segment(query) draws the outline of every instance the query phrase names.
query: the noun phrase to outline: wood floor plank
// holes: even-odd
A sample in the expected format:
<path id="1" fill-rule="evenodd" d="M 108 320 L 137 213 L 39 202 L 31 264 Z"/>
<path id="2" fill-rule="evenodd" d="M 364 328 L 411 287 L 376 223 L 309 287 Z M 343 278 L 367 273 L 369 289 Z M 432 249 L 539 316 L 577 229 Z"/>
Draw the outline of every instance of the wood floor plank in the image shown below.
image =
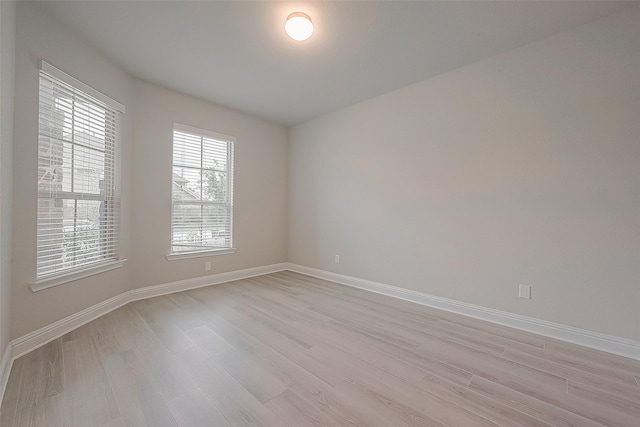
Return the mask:
<path id="1" fill-rule="evenodd" d="M 63 392 L 64 388 L 63 383 L 63 368 L 62 345 L 62 339 L 56 339 L 43 346 L 41 355 L 44 365 L 44 385 L 42 398 L 45 399 L 55 396 Z"/>
<path id="2" fill-rule="evenodd" d="M 438 339 L 423 345 L 420 350 L 439 360 L 447 360 L 455 365 L 467 370 L 475 375 L 499 382 L 504 385 L 508 385 L 524 383 L 532 384 L 543 389 L 551 389 L 561 391 L 566 391 L 566 379 L 519 363 L 485 353 L 460 345 Z"/>
<path id="3" fill-rule="evenodd" d="M 100 425 L 100 427 L 127 427 L 123 418 L 117 418 L 119 419 L 112 420 L 104 424 Z"/>
<path id="4" fill-rule="evenodd" d="M 584 360 L 586 363 L 590 363 L 612 367 L 620 371 L 628 373 L 632 375 L 640 375 L 640 361 L 631 359 L 621 356 L 593 349 L 588 349 L 568 343 L 546 338 L 545 350 L 550 353 L 558 356 L 565 355 Z"/>
<path id="5" fill-rule="evenodd" d="M 94 334 L 97 343 L 101 351 L 119 352 L 133 349 L 137 346 L 143 345 L 144 342 L 153 341 L 154 339 L 136 311 L 130 304 L 127 304 L 99 318 L 97 322 L 92 322 L 95 329 Z"/>
<path id="6" fill-rule="evenodd" d="M 167 405 L 177 423 L 181 427 L 208 427 L 212 426 L 221 427 L 231 427 L 231 425 L 221 413 L 205 395 L 199 388 L 187 392 L 187 393 L 168 402 Z"/>
<path id="7" fill-rule="evenodd" d="M 325 386 L 320 383 L 300 382 L 293 385 L 292 390 L 303 399 L 312 407 L 314 412 L 319 412 L 325 417 L 331 420 L 329 425 L 350 426 L 374 426 L 379 425 L 369 416 L 369 412 L 364 408 L 353 405 L 353 402 L 348 400 L 346 396 L 334 388 Z M 309 388 L 309 384 L 314 384 L 310 387 Z"/>
<path id="8" fill-rule="evenodd" d="M 171 351 L 179 352 L 189 347 L 195 345 L 178 325 L 185 323 L 181 318 L 183 312 L 172 300 L 165 296 L 146 300 L 136 301 L 131 304 L 164 345 Z"/>
<path id="9" fill-rule="evenodd" d="M 406 349 L 413 350 L 417 349 L 421 344 L 419 341 L 397 336 L 392 333 L 376 327 L 367 322 L 363 319 L 358 319 L 356 315 L 342 313 L 336 310 L 326 308 L 326 307 L 313 306 L 309 309 L 314 312 L 320 313 L 328 317 L 331 317 L 334 323 L 338 323 L 373 339 Z"/>
<path id="10" fill-rule="evenodd" d="M 375 403 L 387 405 L 387 411 L 377 413 L 379 417 L 385 417 L 385 413 L 389 412 L 408 423 L 424 424 L 428 425 L 436 421 L 444 425 L 477 426 L 496 426 L 496 424 L 461 407 L 456 406 L 440 396 L 432 393 L 425 393 L 414 385 L 399 378 L 361 363 L 357 359 L 338 349 L 327 346 L 316 346 L 311 351 L 317 355 L 316 360 L 323 361 L 334 369 L 344 371 L 347 379 L 343 382 L 344 386 L 364 396 L 368 396 L 371 403 L 365 406 L 373 411 L 375 407 Z M 393 425 L 392 417 L 383 425 Z"/>
<path id="11" fill-rule="evenodd" d="M 483 395 L 545 422 L 558 427 L 602 427 L 602 424 L 586 418 L 538 399 L 535 397 L 527 394 L 516 392 L 508 388 L 480 377 L 474 377 L 470 383 L 469 388 Z"/>
<path id="12" fill-rule="evenodd" d="M 97 385 L 106 381 L 106 377 L 103 366 L 101 363 L 97 347 L 93 338 L 89 325 L 84 325 L 64 336 L 62 353 L 63 355 L 64 373 L 62 377 L 67 398 L 73 405 L 78 401 L 83 399 L 86 393 Z"/>
<path id="13" fill-rule="evenodd" d="M 287 307 L 286 311 L 291 312 L 304 313 L 307 317 L 311 314 L 308 309 L 311 305 L 297 297 L 292 296 L 284 293 L 278 292 L 277 284 L 283 281 L 270 275 L 246 279 L 246 282 L 255 286 L 247 286 L 249 285 L 241 286 L 238 288 L 246 294 L 254 295 L 260 298 L 265 298 L 281 305 L 283 304 Z M 302 286 L 304 282 L 294 282 Z M 319 321 L 328 319 L 318 319 Z M 316 318 L 323 317 L 318 315 Z M 337 298 L 341 298 L 338 294 Z"/>
<path id="14" fill-rule="evenodd" d="M 319 418 L 331 420 L 328 425 L 372 425 L 365 419 L 364 414 L 344 404 L 344 396 L 339 394 L 316 374 L 322 376 L 326 373 L 325 368 L 313 363 L 311 358 L 303 354 L 301 349 L 284 339 L 274 339 L 273 334 L 258 332 L 254 329 L 244 330 L 239 326 L 228 324 L 224 326 L 225 320 L 217 319 L 216 324 L 220 328 L 215 330 L 230 344 L 234 342 L 238 343 L 238 349 L 242 348 L 264 362 L 265 366 L 294 392 L 302 400 L 296 407 L 309 406 L 317 416 L 311 419 Z M 286 425 L 288 421 L 277 419 L 274 425 L 278 426 L 284 423 Z"/>
<path id="15" fill-rule="evenodd" d="M 399 325 L 389 322 L 387 322 L 383 329 L 397 335 L 416 340 L 422 344 L 432 339 L 442 339 L 474 349 L 497 356 L 501 356 L 505 350 L 505 346 L 472 336 L 458 334 L 454 332 L 441 330 L 441 329 L 434 327 L 428 329 L 418 330 L 403 325 Z"/>
<path id="16" fill-rule="evenodd" d="M 64 397 L 61 393 L 57 393 L 44 399 L 37 407 L 33 414 L 33 418 L 31 424 L 32 427 L 70 427 L 70 422 L 67 410 L 67 403 Z"/>
<path id="17" fill-rule="evenodd" d="M 26 358 L 23 356 L 13 362 L 11 370 L 0 409 L 0 426 L 7 426 L 18 425 L 15 420 L 17 411 L 17 406 L 20 396 L 22 376 Z"/>
<path id="18" fill-rule="evenodd" d="M 70 427 L 79 427 L 92 424 L 97 425 L 105 424 L 120 417 L 120 413 L 115 396 L 107 379 L 98 351 L 94 336 L 90 325 L 84 325 L 64 336 L 62 340 L 63 346 L 63 358 L 64 372 L 62 376 L 68 406 Z"/>
<path id="19" fill-rule="evenodd" d="M 234 426 L 268 426 L 273 416 L 266 407 L 229 374 L 215 363 L 198 345 L 183 351 L 179 356 L 181 362 L 209 399 L 230 423 Z"/>
<path id="20" fill-rule="evenodd" d="M 139 375 L 146 380 L 140 384 L 150 383 L 159 395 L 166 401 L 181 395 L 192 389 L 197 388 L 195 384 L 153 331 L 146 323 L 133 306 L 126 306 L 121 308 L 123 315 L 118 317 L 119 322 L 114 320 L 108 327 L 112 327 L 112 334 L 116 333 L 117 328 L 123 328 L 120 323 L 126 320 L 126 329 L 133 332 L 129 336 L 122 347 L 135 353 L 135 358 L 124 352 L 132 362 L 145 361 L 139 366 Z"/>
<path id="21" fill-rule="evenodd" d="M 45 362 L 41 359 L 42 347 L 24 356 L 24 361 L 23 372 L 20 384 L 20 391 L 17 402 L 14 418 L 14 424 L 21 426 L 31 426 L 34 416 L 40 409 L 44 387 Z"/>
<path id="22" fill-rule="evenodd" d="M 402 398 L 389 397 L 388 394 L 381 393 L 356 380 L 348 379 L 338 384 L 336 388 L 351 403 L 360 407 L 370 408 L 367 415 L 370 417 L 369 422 L 375 425 L 405 427 L 419 426 L 446 427 L 446 424 L 430 417 L 420 410 L 408 406 L 401 402 Z"/>
<path id="23" fill-rule="evenodd" d="M 291 298 L 276 294 L 268 286 L 264 286 L 264 280 L 259 280 L 247 279 L 240 282 L 238 286 L 229 289 L 227 293 L 234 296 L 244 304 L 246 304 L 259 311 L 286 323 L 292 323 L 299 319 L 309 319 L 310 314 L 307 305 L 297 299 Z M 313 319 L 320 322 L 330 320 L 330 319 L 323 316 L 319 315 Z"/>
<path id="24" fill-rule="evenodd" d="M 283 383 L 267 369 L 255 360 L 253 359 L 251 355 L 237 350 L 230 346 L 221 338 L 207 327 L 202 327 L 193 329 L 188 332 L 195 342 L 197 342 L 219 366 L 225 370 L 248 391 L 261 402 L 265 403 L 286 390 L 287 386 Z"/>
<path id="25" fill-rule="evenodd" d="M 297 320 L 296 324 L 300 325 L 319 340 L 326 344 L 336 347 L 349 354 L 382 370 L 397 376 L 407 381 L 414 383 L 419 383 L 428 371 L 405 361 L 399 357 L 394 357 L 364 343 L 356 341 L 341 333 L 325 326 L 308 322 L 304 320 Z M 471 373 L 460 373 L 459 382 L 466 385 L 471 377 Z"/>
<path id="26" fill-rule="evenodd" d="M 290 325 L 264 315 L 250 307 L 246 306 L 238 306 L 233 309 L 239 312 L 249 320 L 258 323 L 271 330 L 275 333 L 286 338 L 300 347 L 306 349 L 313 347 L 316 343 L 315 339 L 302 331 Z"/>
<path id="27" fill-rule="evenodd" d="M 455 337 L 463 341 L 469 338 L 473 338 L 477 340 L 481 340 L 494 345 L 503 347 L 503 348 L 523 351 L 527 351 L 531 348 L 542 348 L 543 344 L 539 341 L 533 343 L 512 339 L 501 332 L 500 335 L 480 329 L 474 329 L 467 326 L 449 321 L 438 322 L 425 328 L 431 332 L 438 333 L 442 336 L 450 336 Z"/>
<path id="28" fill-rule="evenodd" d="M 287 401 L 298 409 L 308 408 L 307 417 L 310 421 L 320 420 L 324 423 L 329 420 L 327 425 L 358 425 L 359 420 L 362 421 L 362 415 L 344 406 L 343 399 L 323 378 L 332 378 L 324 366 L 318 366 L 310 356 L 302 354 L 300 349 L 288 347 L 283 343 L 273 348 L 268 345 L 269 340 L 261 341 L 263 335 L 257 335 L 253 337 L 246 335 L 245 340 L 253 340 L 251 351 L 256 358 L 263 360 L 266 367 L 283 382 L 287 384 L 292 394 L 285 392 L 281 393 L 280 397 L 285 397 Z M 230 331 L 236 334 L 247 334 L 242 330 Z"/>
<path id="29" fill-rule="evenodd" d="M 344 377 L 338 375 L 324 366 L 314 363 L 310 355 L 306 352 L 307 348 L 299 346 L 282 335 L 276 333 L 261 323 L 250 322 L 249 319 L 242 317 L 242 313 L 237 313 L 227 316 L 230 323 L 223 319 L 218 318 L 215 322 L 216 327 L 215 331 L 231 344 L 250 353 L 256 353 L 256 340 L 272 349 L 300 366 L 302 366 L 311 373 L 329 384 L 334 384 L 344 379 Z M 210 316 L 209 321 L 213 320 Z M 251 341 L 253 336 L 254 341 Z"/>
<path id="30" fill-rule="evenodd" d="M 425 352 L 421 352 L 416 350 L 410 350 L 392 345 L 383 341 L 367 335 L 338 323 L 332 322 L 325 325 L 351 338 L 358 342 L 364 343 L 376 349 L 393 357 L 397 357 L 408 363 L 412 364 L 422 369 L 463 385 L 467 385 L 473 374 L 459 366 L 455 366 L 447 360 L 443 361 L 432 357 Z"/>
<path id="31" fill-rule="evenodd" d="M 594 387 L 604 392 L 635 401 L 640 403 L 640 388 L 604 377 L 585 372 L 581 370 L 555 362 L 543 357 L 538 357 L 529 353 L 513 350 L 506 350 L 503 357 L 562 377 L 574 383 L 583 384 Z"/>
<path id="32" fill-rule="evenodd" d="M 191 380 L 181 365 L 177 363 L 175 358 L 159 341 L 153 342 L 143 342 L 133 350 L 136 354 L 138 360 L 144 360 L 144 365 L 140 368 L 144 374 L 160 395 L 165 400 L 169 400 L 181 395 L 191 390 L 197 388 L 195 382 Z"/>
<path id="33" fill-rule="evenodd" d="M 320 425 L 371 425 L 362 412 L 355 408 L 345 404 L 345 396 L 340 394 L 322 378 L 326 376 L 326 367 L 313 363 L 311 357 L 300 358 L 300 350 L 296 350 L 295 356 L 281 347 L 278 351 L 257 340 L 253 348 L 255 356 L 265 362 L 265 366 L 269 368 L 273 374 L 277 376 L 288 385 L 289 389 L 293 394 L 288 394 L 286 390 L 279 396 L 284 397 L 299 410 L 306 409 L 306 418 L 311 421 L 320 420 Z M 286 419 L 278 422 L 288 422 Z"/>
<path id="34" fill-rule="evenodd" d="M 203 320 L 197 310 L 202 306 L 190 296 L 190 292 L 186 292 L 182 292 L 170 294 L 165 296 L 170 300 L 178 307 L 180 308 L 180 315 L 173 320 L 178 327 L 185 331 L 201 326 L 204 324 Z"/>
<path id="35" fill-rule="evenodd" d="M 544 422 L 472 390 L 431 374 L 427 374 L 418 384 L 418 387 L 424 390 L 441 396 L 447 400 L 471 412 L 479 415 L 504 427 L 549 427 L 551 424 Z"/>
<path id="36" fill-rule="evenodd" d="M 333 320 L 332 319 L 309 310 L 309 306 L 297 300 L 278 294 L 268 287 L 264 287 L 261 280 L 246 280 L 244 281 L 253 285 L 248 288 L 241 286 L 233 290 L 237 293 L 237 298 L 241 304 L 250 306 L 255 310 L 262 314 L 292 325 L 300 320 L 304 320 L 318 324 Z"/>
<path id="37" fill-rule="evenodd" d="M 535 356 L 560 365 L 570 367 L 583 372 L 615 381 L 632 386 L 636 385 L 632 374 L 619 370 L 614 367 L 605 365 L 598 363 L 593 363 L 571 355 L 567 355 L 554 351 L 550 351 L 545 348 L 545 350 L 537 349 L 531 349 L 526 352 L 529 354 Z"/>
<path id="38" fill-rule="evenodd" d="M 133 350 L 126 350 L 122 352 L 114 352 L 102 355 L 109 382 L 116 397 L 119 409 L 126 426 L 134 427 L 177 426 L 163 398 L 159 395 L 154 386 L 145 375 L 143 369 L 144 362 L 140 360 Z"/>
<path id="39" fill-rule="evenodd" d="M 282 426 L 299 427 L 308 427 L 331 426 L 333 421 L 324 415 L 319 411 L 291 390 L 288 389 L 267 403 L 266 407 L 274 413 L 278 420 L 282 420 Z"/>
<path id="40" fill-rule="evenodd" d="M 93 321 L 15 360 L 0 411 L 1 427 L 62 426 L 66 427 L 223 426 L 375 426 L 590 427 L 639 427 L 640 412 L 640 362 L 366 291 L 291 272 L 280 272 L 133 302 Z"/>
<path id="41" fill-rule="evenodd" d="M 577 396 L 596 405 L 602 405 L 610 408 L 617 412 L 625 414 L 639 421 L 640 421 L 640 403 L 629 399 L 604 393 L 600 390 L 582 384 L 569 381 L 568 388 L 568 392 L 570 395 Z"/>
<path id="42" fill-rule="evenodd" d="M 590 420 L 601 425 L 621 427 L 637 427 L 638 419 L 629 416 L 613 409 L 564 393 L 551 393 L 548 391 L 540 392 L 540 391 L 524 385 L 520 385 L 512 388 L 507 395 L 507 399 L 512 400 L 515 398 L 523 399 L 523 395 L 533 398 L 534 404 L 538 409 L 542 407 L 549 411 L 550 407 L 574 414 L 570 418 L 572 420 L 570 425 L 588 425 L 583 419 L 575 420 L 576 416 Z M 499 389 L 498 385 L 482 379 L 473 377 L 470 386 L 478 390 L 495 390 Z"/>
<path id="43" fill-rule="evenodd" d="M 447 331 L 443 328 L 422 324 L 416 327 L 396 318 L 390 321 L 381 316 L 380 311 L 372 311 L 366 312 L 359 310 L 356 314 L 341 302 L 325 301 L 324 302 L 316 300 L 312 310 L 356 327 L 367 329 L 365 325 L 375 325 L 379 331 L 384 331 L 388 335 L 376 334 L 384 339 L 392 341 L 407 348 L 415 348 L 424 336 L 442 338 L 500 356 L 504 350 L 504 340 L 499 344 L 473 337 L 471 333 L 465 335 L 458 332 Z M 357 319 L 355 324 L 353 319 Z"/>
<path id="44" fill-rule="evenodd" d="M 89 388 L 84 389 L 81 395 L 74 396 L 74 399 L 68 401 L 69 409 L 69 424 L 73 427 L 81 427 L 91 425 L 97 425 L 106 424 L 121 417 L 120 410 L 114 393 L 110 383 L 106 380 L 106 376 L 104 381 L 100 381 L 95 383 Z"/>

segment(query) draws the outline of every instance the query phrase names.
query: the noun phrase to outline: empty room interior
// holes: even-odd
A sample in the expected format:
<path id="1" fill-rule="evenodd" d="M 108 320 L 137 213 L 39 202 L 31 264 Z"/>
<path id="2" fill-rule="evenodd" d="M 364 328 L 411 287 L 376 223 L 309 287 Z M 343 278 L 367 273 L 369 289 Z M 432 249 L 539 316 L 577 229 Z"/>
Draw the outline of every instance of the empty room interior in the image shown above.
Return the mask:
<path id="1" fill-rule="evenodd" d="M 0 427 L 380 426 L 640 427 L 640 1 L 22 1 L 0 0 Z"/>

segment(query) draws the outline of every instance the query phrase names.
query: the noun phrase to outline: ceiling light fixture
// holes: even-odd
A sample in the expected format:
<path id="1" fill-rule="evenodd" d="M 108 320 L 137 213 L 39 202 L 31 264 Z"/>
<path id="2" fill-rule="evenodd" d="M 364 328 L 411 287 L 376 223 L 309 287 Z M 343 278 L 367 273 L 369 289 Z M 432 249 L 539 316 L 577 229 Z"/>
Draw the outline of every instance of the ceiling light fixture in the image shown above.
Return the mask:
<path id="1" fill-rule="evenodd" d="M 313 25 L 310 18 L 307 14 L 300 12 L 296 12 L 290 14 L 287 18 L 285 26 L 285 29 L 288 35 L 293 39 L 297 41 L 303 41 L 307 39 L 312 35 L 313 31 Z"/>

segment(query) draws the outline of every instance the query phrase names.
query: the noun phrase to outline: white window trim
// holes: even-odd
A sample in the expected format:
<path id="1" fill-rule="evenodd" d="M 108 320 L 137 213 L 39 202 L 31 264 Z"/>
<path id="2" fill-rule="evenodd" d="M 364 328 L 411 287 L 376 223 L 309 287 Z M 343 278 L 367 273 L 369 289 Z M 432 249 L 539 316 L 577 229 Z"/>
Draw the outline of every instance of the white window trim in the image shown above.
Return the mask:
<path id="1" fill-rule="evenodd" d="M 198 258 L 221 255 L 233 254 L 236 252 L 236 248 L 226 248 L 224 249 L 210 250 L 194 251 L 190 252 L 172 253 L 166 255 L 166 259 L 169 261 L 184 259 Z"/>
<path id="2" fill-rule="evenodd" d="M 190 126 L 174 122 L 173 126 L 173 130 L 199 135 L 206 136 L 218 140 L 236 142 L 236 137 L 195 127 Z"/>
<path id="3" fill-rule="evenodd" d="M 210 256 L 233 254 L 236 252 L 236 247 L 216 249 L 204 249 L 195 251 L 183 252 L 171 252 L 172 246 L 170 236 L 169 249 L 165 259 L 172 261 L 184 259 L 200 258 Z M 231 141 L 234 145 L 234 152 L 237 138 L 234 136 L 212 131 L 175 122 L 174 121 L 172 131 L 172 149 L 173 147 L 173 134 L 175 130 L 192 134 L 206 136 L 214 139 Z M 173 196 L 171 192 L 170 197 L 171 208 L 173 212 Z M 235 179 L 235 164 L 232 166 L 233 170 L 233 179 Z M 230 221 L 233 234 L 233 216 Z M 170 163 L 173 170 L 173 156 Z"/>
<path id="4" fill-rule="evenodd" d="M 100 263 L 97 265 L 85 268 L 61 275 L 57 275 L 53 277 L 40 279 L 29 283 L 29 286 L 32 292 L 35 292 L 67 283 L 78 280 L 122 267 L 127 260 L 126 258 L 121 260 L 109 260 L 108 262 Z"/>
<path id="5" fill-rule="evenodd" d="M 125 114 L 125 106 L 122 104 L 105 95 L 88 85 L 80 81 L 43 60 L 40 60 L 40 70 L 65 83 L 106 104 L 121 114 Z"/>
<path id="6" fill-rule="evenodd" d="M 114 154 L 115 162 L 115 166 L 114 170 L 115 176 L 114 191 L 120 201 L 121 167 L 121 159 L 120 155 L 122 132 L 122 128 L 121 124 L 122 116 L 125 112 L 125 106 L 79 80 L 41 59 L 39 65 L 40 70 L 107 105 L 115 110 L 117 124 L 116 129 Z M 122 267 L 128 259 L 119 259 L 120 254 L 116 254 L 119 258 L 105 260 L 92 265 L 88 265 L 77 269 L 72 269 L 68 272 L 38 279 L 28 284 L 32 292 L 36 292 L 45 289 L 78 280 Z M 122 228 L 119 227 L 120 233 L 117 240 L 122 241 Z"/>

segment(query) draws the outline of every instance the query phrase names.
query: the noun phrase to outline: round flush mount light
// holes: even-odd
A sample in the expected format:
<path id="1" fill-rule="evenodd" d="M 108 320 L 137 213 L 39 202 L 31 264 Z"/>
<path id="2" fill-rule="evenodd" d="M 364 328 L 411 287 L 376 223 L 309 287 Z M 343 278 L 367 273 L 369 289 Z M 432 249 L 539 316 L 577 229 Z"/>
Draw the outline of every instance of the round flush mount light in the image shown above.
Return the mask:
<path id="1" fill-rule="evenodd" d="M 288 35 L 293 39 L 297 41 L 303 41 L 307 39 L 312 35 L 313 31 L 313 25 L 310 18 L 307 14 L 300 12 L 296 12 L 290 14 L 287 18 L 285 26 L 285 29 Z"/>

